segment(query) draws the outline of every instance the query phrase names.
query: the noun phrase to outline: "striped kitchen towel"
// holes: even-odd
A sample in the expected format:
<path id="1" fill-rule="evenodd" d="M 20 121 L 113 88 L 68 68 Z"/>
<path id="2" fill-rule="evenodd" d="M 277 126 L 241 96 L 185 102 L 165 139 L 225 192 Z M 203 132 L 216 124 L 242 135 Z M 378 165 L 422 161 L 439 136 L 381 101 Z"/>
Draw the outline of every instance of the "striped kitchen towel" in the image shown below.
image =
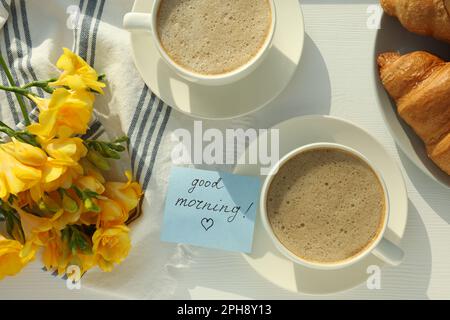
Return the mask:
<path id="1" fill-rule="evenodd" d="M 87 135 L 95 138 L 106 134 L 112 137 L 127 134 L 130 139 L 130 163 L 134 173 L 145 189 L 145 196 L 142 216 L 132 224 L 132 239 L 134 246 L 127 260 L 111 273 L 102 273 L 96 270 L 89 271 L 82 279 L 82 286 L 124 298 L 172 298 L 176 288 L 177 282 L 171 267 L 187 267 L 191 258 L 189 249 L 180 245 L 173 245 L 160 242 L 159 235 L 168 176 L 171 167 L 170 154 L 172 143 L 168 133 L 174 128 L 188 124 L 193 121 L 174 111 L 153 94 L 143 82 L 133 64 L 128 33 L 121 28 L 122 16 L 131 9 L 132 1 L 116 0 L 12 0 L 0 0 L 0 52 L 11 68 L 14 79 L 20 84 L 39 79 L 48 79 L 57 75 L 58 71 L 54 65 L 64 46 L 71 48 L 99 71 L 106 74 L 108 87 L 105 94 L 97 98 L 95 107 L 96 113 Z M 10 125 L 19 124 L 22 119 L 14 94 L 2 92 L 0 94 L 0 119 Z M 26 101 L 32 119 L 37 117 L 37 111 Z M 0 81 L 4 85 L 9 85 L 5 76 L 2 72 Z M 42 272 L 34 277 L 45 277 L 51 274 Z M 42 97 L 45 93 L 38 88 L 36 93 Z M 34 272 L 35 268 L 23 273 Z"/>

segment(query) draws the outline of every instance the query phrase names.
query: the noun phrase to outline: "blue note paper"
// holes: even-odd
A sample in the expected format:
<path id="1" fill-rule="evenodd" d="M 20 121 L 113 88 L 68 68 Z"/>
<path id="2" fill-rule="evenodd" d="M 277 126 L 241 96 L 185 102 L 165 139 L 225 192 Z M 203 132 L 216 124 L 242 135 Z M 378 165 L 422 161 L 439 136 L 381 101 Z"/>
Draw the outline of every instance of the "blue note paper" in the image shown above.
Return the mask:
<path id="1" fill-rule="evenodd" d="M 186 243 L 199 246 L 250 253 L 251 252 L 256 211 L 258 205 L 260 189 L 260 179 L 256 177 L 240 176 L 222 172 L 201 170 L 197 169 L 178 167 L 173 167 L 171 173 L 165 206 L 163 226 L 161 236 L 161 241 L 180 243 Z"/>

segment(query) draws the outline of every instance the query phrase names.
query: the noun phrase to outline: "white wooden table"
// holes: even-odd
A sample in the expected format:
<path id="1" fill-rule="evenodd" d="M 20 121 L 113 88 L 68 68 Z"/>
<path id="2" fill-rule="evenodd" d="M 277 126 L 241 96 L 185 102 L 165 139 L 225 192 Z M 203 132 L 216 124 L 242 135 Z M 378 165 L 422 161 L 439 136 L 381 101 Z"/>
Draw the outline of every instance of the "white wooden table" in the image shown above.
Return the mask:
<path id="1" fill-rule="evenodd" d="M 256 116 L 269 126 L 292 116 L 310 114 L 329 114 L 348 119 L 364 127 L 380 140 L 400 163 L 407 183 L 410 202 L 409 220 L 402 246 L 406 254 L 404 263 L 399 267 L 387 267 L 382 269 L 381 290 L 368 290 L 365 284 L 346 292 L 326 297 L 336 299 L 396 299 L 400 298 L 439 299 L 450 298 L 450 191 L 437 184 L 416 168 L 396 146 L 385 125 L 377 106 L 372 75 L 373 49 L 376 31 L 367 28 L 366 23 L 369 16 L 367 10 L 369 5 L 379 3 L 375 0 L 302 0 L 307 33 L 304 54 L 301 66 L 289 88 L 277 99 Z M 191 268 L 177 271 L 176 277 L 181 281 L 175 298 L 214 299 L 250 298 L 255 299 L 309 299 L 314 297 L 291 293 L 276 287 L 253 272 L 241 255 L 204 250 Z M 106 298 L 111 296 L 95 294 L 85 289 L 69 291 L 60 279 L 44 276 L 36 276 L 40 268 L 39 264 L 34 264 L 17 279 L 3 280 L 0 298 L 46 298 L 55 299 Z M 276 114 L 278 118 L 264 118 L 267 113 Z"/>

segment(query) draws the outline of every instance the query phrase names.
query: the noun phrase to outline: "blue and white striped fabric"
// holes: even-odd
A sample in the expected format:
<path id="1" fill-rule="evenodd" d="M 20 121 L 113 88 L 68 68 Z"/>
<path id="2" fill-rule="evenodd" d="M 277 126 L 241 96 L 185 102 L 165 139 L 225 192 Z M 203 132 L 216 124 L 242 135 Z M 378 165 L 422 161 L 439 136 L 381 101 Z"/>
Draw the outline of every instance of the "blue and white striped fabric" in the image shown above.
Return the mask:
<path id="1" fill-rule="evenodd" d="M 164 196 L 170 167 L 170 137 L 166 134 L 172 121 L 172 127 L 180 126 L 180 120 L 170 121 L 175 113 L 149 90 L 142 81 L 132 62 L 128 33 L 120 28 L 123 15 L 131 9 L 132 1 L 116 0 L 14 0 L 0 0 L 0 52 L 11 68 L 14 79 L 20 84 L 39 79 L 48 79 L 57 75 L 58 71 L 54 65 L 64 46 L 71 48 L 102 73 L 106 73 L 108 89 L 104 96 L 98 97 L 95 105 L 96 119 L 92 122 L 87 136 L 98 137 L 107 132 L 109 136 L 129 135 L 130 141 L 130 152 L 131 166 L 136 177 L 142 184 L 146 191 L 143 216 L 132 225 L 132 239 L 134 246 L 128 259 L 111 274 L 105 274 L 95 271 L 89 272 L 83 279 L 83 285 L 122 297 L 139 298 L 169 298 L 175 290 L 176 282 L 169 273 L 170 266 L 185 266 L 189 259 L 188 251 L 185 247 L 160 243 L 159 230 L 162 220 Z M 18 124 L 22 119 L 14 94 L 2 92 L 0 94 L 0 119 L 10 125 Z M 38 114 L 26 100 L 29 111 L 35 120 Z M 5 76 L 2 72 L 0 81 L 4 85 L 9 85 Z M 44 92 L 38 88 L 37 94 L 44 97 Z M 35 277 L 44 277 L 49 275 L 42 273 Z M 178 114 L 175 118 L 184 119 Z"/>

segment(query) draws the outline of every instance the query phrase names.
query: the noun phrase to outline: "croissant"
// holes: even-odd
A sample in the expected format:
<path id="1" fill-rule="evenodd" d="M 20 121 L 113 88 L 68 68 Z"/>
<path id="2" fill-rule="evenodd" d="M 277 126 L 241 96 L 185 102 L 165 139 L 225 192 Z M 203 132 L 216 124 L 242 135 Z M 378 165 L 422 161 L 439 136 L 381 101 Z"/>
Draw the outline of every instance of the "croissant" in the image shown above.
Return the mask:
<path id="1" fill-rule="evenodd" d="M 450 134 L 447 134 L 441 141 L 436 144 L 427 146 L 427 151 L 431 159 L 445 172 L 450 175 Z"/>
<path id="2" fill-rule="evenodd" d="M 442 41 L 450 42 L 450 0 L 381 0 L 381 5 L 386 13 L 389 15 L 397 17 L 403 26 L 410 31 L 421 35 L 432 36 Z"/>
<path id="3" fill-rule="evenodd" d="M 407 122 L 425 143 L 429 157 L 444 171 L 450 175 L 450 63 L 443 60 L 429 53 L 421 51 L 417 51 L 404 55 L 394 52 L 388 52 L 379 55 L 377 61 L 380 71 L 381 81 L 388 93 L 396 101 L 398 114 Z"/>

